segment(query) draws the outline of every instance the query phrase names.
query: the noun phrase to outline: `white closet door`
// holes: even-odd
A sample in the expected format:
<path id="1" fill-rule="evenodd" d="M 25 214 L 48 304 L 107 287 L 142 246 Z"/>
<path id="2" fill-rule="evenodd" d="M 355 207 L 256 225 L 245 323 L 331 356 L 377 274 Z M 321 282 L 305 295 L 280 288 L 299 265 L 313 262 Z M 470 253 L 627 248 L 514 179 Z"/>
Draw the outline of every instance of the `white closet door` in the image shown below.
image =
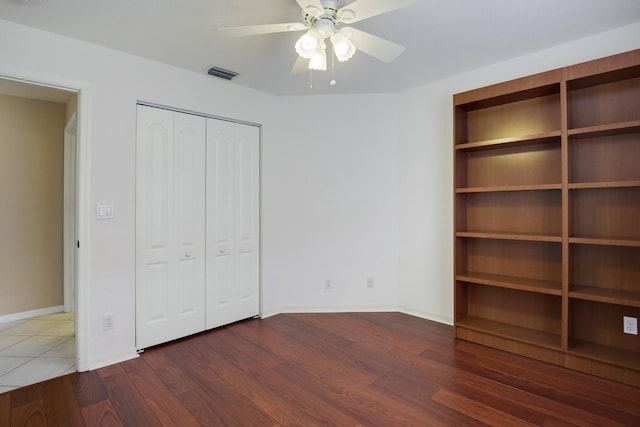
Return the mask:
<path id="1" fill-rule="evenodd" d="M 143 106 L 138 106 L 136 201 L 136 345 L 140 349 L 205 330 L 205 249 L 204 245 L 205 225 L 205 118 Z"/>
<path id="2" fill-rule="evenodd" d="M 207 230 L 207 243 L 206 327 L 209 329 L 251 317 L 259 314 L 259 128 L 213 119 L 207 119 L 207 198 L 206 218 Z"/>

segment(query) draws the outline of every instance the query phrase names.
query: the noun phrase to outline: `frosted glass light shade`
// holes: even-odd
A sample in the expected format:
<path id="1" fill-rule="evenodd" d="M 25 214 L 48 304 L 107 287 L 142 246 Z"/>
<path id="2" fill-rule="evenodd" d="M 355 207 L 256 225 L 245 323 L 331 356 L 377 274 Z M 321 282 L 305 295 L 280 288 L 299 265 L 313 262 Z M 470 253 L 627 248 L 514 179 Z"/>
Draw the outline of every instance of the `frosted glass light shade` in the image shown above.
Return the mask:
<path id="1" fill-rule="evenodd" d="M 318 47 L 313 55 L 310 60 L 308 68 L 314 70 L 324 71 L 327 69 L 326 46 L 324 43 Z"/>
<path id="2" fill-rule="evenodd" d="M 303 36 L 299 38 L 295 45 L 296 52 L 303 58 L 307 59 L 311 59 L 314 55 L 318 46 L 319 39 L 317 35 L 313 30 L 308 30 Z"/>
<path id="3" fill-rule="evenodd" d="M 339 32 L 335 32 L 331 37 L 333 48 L 337 58 L 340 62 L 344 62 L 348 60 L 355 54 L 356 50 L 355 46 L 348 37 Z"/>

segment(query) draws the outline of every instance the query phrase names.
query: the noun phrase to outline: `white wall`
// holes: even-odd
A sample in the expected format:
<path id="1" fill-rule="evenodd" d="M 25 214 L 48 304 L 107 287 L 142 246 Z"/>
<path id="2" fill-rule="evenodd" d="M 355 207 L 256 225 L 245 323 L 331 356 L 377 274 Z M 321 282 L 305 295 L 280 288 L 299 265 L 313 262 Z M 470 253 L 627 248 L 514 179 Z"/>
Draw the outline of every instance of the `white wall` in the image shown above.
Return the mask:
<path id="1" fill-rule="evenodd" d="M 79 208 L 91 217 L 88 233 L 81 242 L 82 250 L 89 243 L 88 274 L 78 312 L 85 308 L 85 314 L 80 328 L 85 328 L 85 360 L 81 360 L 81 368 L 91 368 L 135 356 L 135 274 L 134 265 L 135 143 L 136 101 L 141 100 L 264 124 L 268 129 L 277 113 L 271 106 L 274 97 L 203 75 L 198 75 L 110 50 L 6 22 L 0 21 L 1 74 L 59 83 L 64 86 L 84 88 L 80 101 L 80 126 L 89 127 L 85 140 L 79 143 L 90 150 L 89 201 Z M 94 220 L 96 203 L 114 203 L 115 219 L 107 221 Z M 114 315 L 115 329 L 106 332 L 102 331 L 102 315 L 107 313 Z"/>
<path id="2" fill-rule="evenodd" d="M 86 275 L 82 277 L 78 309 L 81 369 L 91 369 L 135 356 L 135 214 L 135 168 L 136 101 L 142 101 L 262 124 L 262 263 L 263 311 L 268 314 L 283 310 L 374 309 L 397 307 L 398 257 L 397 253 L 398 203 L 396 192 L 398 177 L 397 145 L 398 123 L 397 95 L 280 98 L 223 81 L 0 20 L 0 75 L 53 83 L 61 87 L 82 89 L 79 108 L 81 149 L 90 154 L 84 165 L 89 171 L 84 180 L 89 198 L 80 208 L 87 219 L 87 232 L 81 236 L 81 251 L 87 251 Z M 106 221 L 94 220 L 96 203 L 113 203 L 116 218 Z M 102 331 L 102 314 L 113 314 L 114 330 Z M 376 288 L 366 289 L 367 275 L 375 276 Z M 325 278 L 332 278 L 334 290 L 324 291 Z"/>
<path id="3" fill-rule="evenodd" d="M 400 103 L 401 130 L 400 147 L 400 195 L 399 306 L 404 311 L 447 323 L 453 323 L 453 115 L 452 98 L 453 94 L 618 53 L 640 48 L 640 23 L 576 41 L 455 76 L 402 93 Z"/>
<path id="4" fill-rule="evenodd" d="M 397 309 L 398 254 L 397 250 L 398 222 L 398 161 L 397 142 L 398 136 L 397 95 L 349 96 L 288 97 L 283 99 L 282 120 L 275 126 L 271 149 L 263 153 L 263 277 L 271 292 L 264 292 L 265 311 L 308 311 Z M 366 280 L 369 275 L 375 278 L 375 288 L 367 288 Z M 326 280 L 331 280 L 332 290 L 325 289 Z"/>

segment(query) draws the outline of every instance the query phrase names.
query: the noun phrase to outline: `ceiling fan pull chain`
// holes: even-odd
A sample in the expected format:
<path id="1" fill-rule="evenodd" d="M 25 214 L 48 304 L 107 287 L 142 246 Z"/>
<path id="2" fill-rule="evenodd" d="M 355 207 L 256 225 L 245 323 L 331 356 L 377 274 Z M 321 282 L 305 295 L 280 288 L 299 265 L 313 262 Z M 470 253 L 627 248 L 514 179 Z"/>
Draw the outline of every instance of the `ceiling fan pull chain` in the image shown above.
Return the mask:
<path id="1" fill-rule="evenodd" d="M 309 86 L 312 90 L 313 86 L 313 70 L 311 69 L 309 69 Z"/>
<path id="2" fill-rule="evenodd" d="M 332 58 L 331 65 L 331 74 L 332 80 L 331 78 L 330 85 L 332 86 L 336 84 L 335 75 L 335 57 L 336 57 L 335 53 L 335 49 L 332 45 L 331 52 L 331 60 Z"/>

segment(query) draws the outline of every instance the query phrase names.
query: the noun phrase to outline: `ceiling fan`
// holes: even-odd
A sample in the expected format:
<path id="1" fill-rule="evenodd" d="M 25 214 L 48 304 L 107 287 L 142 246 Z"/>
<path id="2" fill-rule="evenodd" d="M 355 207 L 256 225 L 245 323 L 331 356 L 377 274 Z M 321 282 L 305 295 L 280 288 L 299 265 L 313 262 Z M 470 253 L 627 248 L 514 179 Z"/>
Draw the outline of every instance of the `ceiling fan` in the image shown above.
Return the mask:
<path id="1" fill-rule="evenodd" d="M 295 0 L 301 8 L 303 22 L 227 27 L 218 29 L 223 35 L 235 37 L 307 30 L 305 34 L 296 41 L 295 48 L 299 56 L 292 69 L 292 73 L 304 72 L 307 68 L 311 70 L 327 70 L 326 40 L 330 41 L 336 58 L 341 62 L 349 60 L 358 50 L 386 63 L 392 62 L 404 51 L 405 47 L 349 26 L 343 26 L 407 6 L 417 0 L 357 0 L 349 2 L 349 0 Z"/>

